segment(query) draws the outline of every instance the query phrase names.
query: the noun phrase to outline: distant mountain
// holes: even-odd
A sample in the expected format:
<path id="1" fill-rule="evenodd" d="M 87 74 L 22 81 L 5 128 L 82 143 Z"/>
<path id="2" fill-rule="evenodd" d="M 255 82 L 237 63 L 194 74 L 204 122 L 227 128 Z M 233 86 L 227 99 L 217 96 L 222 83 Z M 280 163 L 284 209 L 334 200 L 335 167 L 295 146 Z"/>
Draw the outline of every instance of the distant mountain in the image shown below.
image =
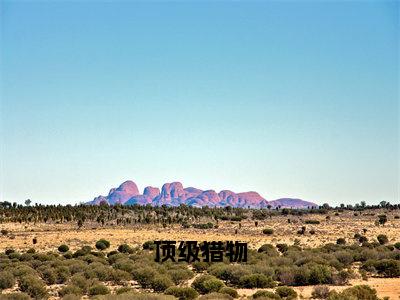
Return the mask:
<path id="1" fill-rule="evenodd" d="M 182 204 L 198 207 L 206 206 L 213 207 L 224 207 L 228 206 L 246 208 L 288 207 L 289 208 L 308 208 L 317 206 L 317 204 L 299 199 L 285 198 L 269 201 L 264 198 L 254 191 L 241 193 L 236 193 L 229 190 L 223 190 L 218 193 L 213 190 L 202 190 L 192 187 L 184 188 L 181 182 L 165 183 L 162 187 L 161 192 L 159 188 L 149 186 L 144 189 L 143 194 L 140 194 L 137 185 L 132 181 L 126 181 L 117 188 L 112 188 L 109 192 L 108 196 L 98 196 L 86 204 L 94 205 L 105 204 L 112 205 L 116 204 L 133 205 L 148 205 L 159 206 L 163 205 L 172 206 L 178 206 Z"/>
<path id="2" fill-rule="evenodd" d="M 301 199 L 291 198 L 279 198 L 281 199 L 274 200 L 269 202 L 270 205 L 272 205 L 272 207 L 291 208 L 309 208 L 317 206 L 318 205 L 312 202 L 306 201 L 305 201 Z"/>

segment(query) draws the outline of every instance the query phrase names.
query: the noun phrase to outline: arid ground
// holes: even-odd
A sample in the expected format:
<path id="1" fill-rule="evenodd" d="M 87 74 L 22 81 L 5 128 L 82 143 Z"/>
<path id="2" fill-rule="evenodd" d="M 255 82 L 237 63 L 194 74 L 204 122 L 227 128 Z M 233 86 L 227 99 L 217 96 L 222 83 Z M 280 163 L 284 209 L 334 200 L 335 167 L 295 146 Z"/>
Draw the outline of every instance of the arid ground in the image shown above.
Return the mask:
<path id="1" fill-rule="evenodd" d="M 281 215 L 259 220 L 256 227 L 255 221 L 249 218 L 239 222 L 229 221 L 221 221 L 216 222 L 218 228 L 206 229 L 184 228 L 179 224 L 174 224 L 164 227 L 157 224 L 136 224 L 121 226 L 111 223 L 102 226 L 95 222 L 86 222 L 79 230 L 75 222 L 59 223 L 48 222 L 44 223 L 23 223 L 7 222 L 0 224 L 0 229 L 8 231 L 6 235 L 0 236 L 0 252 L 10 249 L 22 252 L 32 248 L 39 252 L 56 251 L 61 244 L 69 245 L 70 251 L 75 251 L 86 245 L 92 246 L 101 238 L 107 239 L 111 244 L 109 250 L 116 250 L 119 245 L 127 244 L 133 247 L 142 245 L 145 241 L 166 240 L 185 241 L 189 240 L 202 241 L 225 241 L 229 240 L 247 242 L 250 249 L 257 249 L 264 244 L 277 244 L 298 245 L 304 248 L 311 248 L 331 243 L 336 244 L 338 238 L 343 238 L 349 243 L 354 240 L 354 234 L 363 234 L 370 241 L 376 241 L 376 237 L 381 234 L 387 235 L 389 245 L 400 241 L 400 220 L 397 216 L 399 211 L 388 211 L 374 210 L 357 213 L 353 211 L 344 211 L 339 214 L 333 210 L 325 214 L 317 214 L 297 216 L 289 215 Z M 339 291 L 354 285 L 366 284 L 376 289 L 377 293 L 380 298 L 400 299 L 400 278 L 383 278 L 379 276 L 370 276 L 364 281 L 356 271 L 354 275 L 345 286 L 329 285 L 329 288 Z M 312 285 L 294 287 L 301 299 L 310 299 L 313 287 Z M 253 294 L 260 289 L 254 288 L 250 289 L 238 288 L 237 291 L 240 297 L 244 298 Z M 378 215 L 383 213 L 388 216 L 388 220 L 383 226 L 376 223 Z M 59 289 L 61 285 L 54 285 L 50 294 L 52 299 L 58 299 L 57 293 L 53 291 Z M 262 233 L 263 228 L 273 228 L 273 233 L 269 235 Z M 319 220 L 320 224 L 306 224 L 306 220 Z M 299 229 L 303 226 L 307 227 L 304 234 L 298 234 Z M 140 290 L 139 286 L 132 280 L 132 286 Z M 190 284 L 194 278 L 190 278 L 183 286 Z M 7 293 L 14 289 L 9 289 L 2 292 Z M 357 270 L 358 265 L 352 266 Z"/>

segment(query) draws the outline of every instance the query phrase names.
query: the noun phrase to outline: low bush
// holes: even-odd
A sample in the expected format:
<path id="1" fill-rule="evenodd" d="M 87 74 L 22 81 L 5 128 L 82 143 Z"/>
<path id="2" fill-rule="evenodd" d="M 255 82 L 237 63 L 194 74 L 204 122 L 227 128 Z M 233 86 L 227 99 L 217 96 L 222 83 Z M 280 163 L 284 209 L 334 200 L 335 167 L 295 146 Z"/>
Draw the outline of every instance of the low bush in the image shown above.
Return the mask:
<path id="1" fill-rule="evenodd" d="M 89 295 L 93 296 L 98 295 L 105 295 L 110 293 L 109 289 L 104 284 L 98 283 L 93 285 L 89 288 Z"/>
<path id="2" fill-rule="evenodd" d="M 47 285 L 51 285 L 56 283 L 57 281 L 57 274 L 54 268 L 48 267 L 49 268 L 44 268 L 41 272 L 41 276 L 43 280 L 44 280 Z"/>
<path id="3" fill-rule="evenodd" d="M 104 250 L 110 247 L 110 242 L 104 239 L 101 239 L 96 242 L 95 247 L 99 250 Z"/>
<path id="4" fill-rule="evenodd" d="M 139 267 L 141 268 L 134 269 L 133 272 L 133 278 L 138 281 L 140 285 L 144 288 L 150 288 L 153 280 L 157 275 L 158 271 L 150 267 Z"/>
<path id="5" fill-rule="evenodd" d="M 346 289 L 339 293 L 335 291 L 330 292 L 328 299 L 331 300 L 351 300 L 355 299 L 376 300 L 380 300 L 378 299 L 376 290 L 366 285 L 357 285 L 359 286 L 354 286 Z"/>
<path id="6" fill-rule="evenodd" d="M 201 300 L 231 300 L 234 298 L 230 296 L 230 295 L 217 292 L 213 292 L 208 294 L 200 296 L 198 299 Z"/>
<path id="7" fill-rule="evenodd" d="M 164 292 L 165 290 L 173 285 L 174 285 L 173 281 L 168 277 L 164 275 L 158 275 L 152 279 L 150 285 L 151 288 L 156 292 Z"/>
<path id="8" fill-rule="evenodd" d="M 130 246 L 127 244 L 123 244 L 118 247 L 118 251 L 122 253 L 127 253 L 132 254 L 134 251 L 134 249 Z"/>
<path id="9" fill-rule="evenodd" d="M 382 234 L 379 234 L 377 237 L 378 242 L 382 245 L 387 244 L 389 241 L 386 235 Z"/>
<path id="10" fill-rule="evenodd" d="M 328 286 L 317 286 L 315 287 L 314 287 L 311 294 L 312 298 L 319 299 L 327 299 L 329 296 L 330 290 Z"/>
<path id="11" fill-rule="evenodd" d="M 337 245 L 345 245 L 346 243 L 346 242 L 345 238 L 338 238 L 336 242 Z"/>
<path id="12" fill-rule="evenodd" d="M 275 287 L 275 283 L 272 278 L 262 274 L 252 274 L 250 275 L 246 275 L 241 277 L 240 279 L 239 286 L 243 288 L 271 288 Z"/>
<path id="13" fill-rule="evenodd" d="M 24 293 L 20 293 L 19 292 L 15 293 L 1 294 L 0 298 L 2 299 L 0 300 L 31 300 L 31 298 L 28 294 Z"/>
<path id="14" fill-rule="evenodd" d="M 195 290 L 196 290 L 201 294 L 205 294 L 213 292 L 217 292 L 225 285 L 222 281 L 211 275 L 203 275 L 199 277 L 198 277 L 193 281 L 192 286 Z"/>
<path id="15" fill-rule="evenodd" d="M 210 265 L 210 263 L 201 261 L 197 261 L 192 263 L 192 266 L 196 272 L 201 272 L 207 270 L 207 269 Z"/>
<path id="16" fill-rule="evenodd" d="M 297 299 L 297 292 L 292 288 L 284 286 L 281 286 L 276 288 L 275 293 L 281 297 L 283 299 L 290 300 Z"/>
<path id="17" fill-rule="evenodd" d="M 284 253 L 287 251 L 288 251 L 289 247 L 287 244 L 281 243 L 279 244 L 276 245 L 276 246 L 279 252 Z"/>
<path id="18" fill-rule="evenodd" d="M 280 296 L 272 292 L 263 290 L 260 290 L 258 291 L 252 295 L 253 300 L 254 299 L 258 299 L 261 298 L 267 300 L 274 300 L 272 299 L 280 300 L 281 298 Z"/>
<path id="19" fill-rule="evenodd" d="M 262 232 L 264 233 L 262 234 L 271 235 L 275 232 L 274 231 L 272 228 L 265 228 L 265 230 L 264 228 Z"/>
<path id="20" fill-rule="evenodd" d="M 112 270 L 109 276 L 109 280 L 117 284 L 121 284 L 125 281 L 128 281 L 132 279 L 132 275 L 131 274 L 127 272 L 122 270 L 115 269 L 113 270 Z"/>
<path id="21" fill-rule="evenodd" d="M 305 220 L 304 223 L 307 224 L 316 224 L 314 225 L 320 224 L 320 221 L 316 220 Z"/>
<path id="22" fill-rule="evenodd" d="M 134 289 L 128 286 L 124 286 L 120 288 L 117 288 L 115 291 L 115 293 L 118 295 L 128 293 L 130 293 L 134 291 Z"/>
<path id="23" fill-rule="evenodd" d="M 238 298 L 239 296 L 238 292 L 233 288 L 229 287 L 222 287 L 219 291 L 219 293 L 226 294 L 227 294 L 234 298 Z"/>
<path id="24" fill-rule="evenodd" d="M 191 225 L 195 228 L 200 229 L 210 229 L 214 228 L 214 224 L 210 222 L 206 223 L 202 223 L 196 224 Z"/>
<path id="25" fill-rule="evenodd" d="M 69 251 L 69 247 L 67 245 L 63 244 L 59 246 L 58 249 L 59 252 L 64 253 Z"/>
<path id="26" fill-rule="evenodd" d="M 391 259 L 384 259 L 377 261 L 374 263 L 374 267 L 379 275 L 390 278 L 396 277 L 400 277 L 400 261 Z"/>
<path id="27" fill-rule="evenodd" d="M 194 288 L 188 287 L 169 287 L 165 292 L 166 295 L 171 295 L 179 299 L 180 300 L 190 300 L 195 299 L 197 298 L 199 294 L 198 293 Z"/>
<path id="28" fill-rule="evenodd" d="M 146 241 L 142 246 L 143 250 L 154 250 L 156 249 L 156 245 L 155 245 L 154 241 Z"/>
<path id="29" fill-rule="evenodd" d="M 82 289 L 75 285 L 71 285 L 73 284 L 69 285 L 68 285 L 61 288 L 58 293 L 60 297 L 64 297 L 66 295 L 82 295 L 83 293 Z"/>
<path id="30" fill-rule="evenodd" d="M 7 271 L 3 271 L 1 272 L 0 273 L 0 292 L 3 288 L 4 289 L 12 288 L 15 284 L 15 278 L 13 274 L 11 272 Z"/>
<path id="31" fill-rule="evenodd" d="M 279 256 L 279 254 L 278 252 L 273 245 L 269 244 L 264 244 L 256 251 L 259 253 L 264 253 L 268 255 L 269 256 Z"/>
<path id="32" fill-rule="evenodd" d="M 319 265 L 314 265 L 309 268 L 309 284 L 313 285 L 324 284 L 328 284 L 332 283 L 332 273 L 331 268 L 325 265 L 317 264 Z"/>
<path id="33" fill-rule="evenodd" d="M 74 285 L 79 287 L 83 292 L 83 293 L 87 293 L 89 286 L 89 281 L 81 274 L 77 274 L 71 277 L 71 283 Z"/>
<path id="34" fill-rule="evenodd" d="M 194 275 L 194 274 L 191 270 L 187 269 L 173 269 L 168 271 L 168 274 L 172 280 L 176 285 L 180 284 L 186 280 L 187 280 L 193 277 Z"/>
<path id="35" fill-rule="evenodd" d="M 25 292 L 33 298 L 38 299 L 45 299 L 49 296 L 48 295 L 46 288 L 43 282 L 38 278 L 31 275 L 27 275 L 20 278 L 20 291 Z"/>
<path id="36" fill-rule="evenodd" d="M 250 275 L 251 273 L 250 269 L 248 267 L 241 265 L 216 264 L 211 266 L 208 270 L 210 274 L 216 276 L 216 277 L 229 283 L 234 285 L 238 285 L 241 277 L 245 275 Z"/>

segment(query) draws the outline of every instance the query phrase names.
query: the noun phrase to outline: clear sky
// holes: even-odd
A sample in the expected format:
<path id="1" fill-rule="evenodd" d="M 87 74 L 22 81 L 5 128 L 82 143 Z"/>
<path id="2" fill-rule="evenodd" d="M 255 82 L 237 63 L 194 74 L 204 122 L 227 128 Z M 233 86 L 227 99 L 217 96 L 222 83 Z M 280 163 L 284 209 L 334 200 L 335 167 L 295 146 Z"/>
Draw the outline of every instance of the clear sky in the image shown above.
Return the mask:
<path id="1" fill-rule="evenodd" d="M 0 7 L 1 31 L 1 200 L 21 202 L 29 197 L 34 202 L 51 204 L 87 201 L 128 179 L 135 181 L 141 191 L 146 185 L 161 186 L 164 182 L 180 181 L 186 186 L 218 190 L 257 191 L 268 200 L 284 197 L 297 197 L 321 203 L 377 203 L 384 200 L 394 203 L 399 201 L 399 7 L 397 1 L 281 2 L 98 2 L 90 1 L 20 2 L 3 0 Z"/>

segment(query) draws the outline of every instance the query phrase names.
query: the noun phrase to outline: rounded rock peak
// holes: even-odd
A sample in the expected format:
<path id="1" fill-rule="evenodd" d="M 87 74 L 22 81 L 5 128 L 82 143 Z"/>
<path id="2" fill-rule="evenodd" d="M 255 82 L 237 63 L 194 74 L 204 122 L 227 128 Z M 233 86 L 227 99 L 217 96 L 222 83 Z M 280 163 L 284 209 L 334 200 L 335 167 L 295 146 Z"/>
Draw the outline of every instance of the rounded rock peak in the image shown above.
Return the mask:
<path id="1" fill-rule="evenodd" d="M 139 194 L 139 191 L 137 185 L 132 181 L 129 180 L 124 182 L 117 188 L 118 191 L 122 191 L 126 192 L 130 194 Z"/>
<path id="2" fill-rule="evenodd" d="M 183 195 L 184 195 L 185 191 L 184 191 L 182 183 L 178 182 L 174 182 L 170 183 L 166 183 L 162 186 L 162 190 L 161 193 L 163 196 L 164 197 L 169 198 L 167 197 L 177 198 Z"/>
<path id="3" fill-rule="evenodd" d="M 159 195 L 160 193 L 160 189 L 156 187 L 147 186 L 144 190 L 143 195 L 146 196 L 150 197 L 152 199 Z"/>

